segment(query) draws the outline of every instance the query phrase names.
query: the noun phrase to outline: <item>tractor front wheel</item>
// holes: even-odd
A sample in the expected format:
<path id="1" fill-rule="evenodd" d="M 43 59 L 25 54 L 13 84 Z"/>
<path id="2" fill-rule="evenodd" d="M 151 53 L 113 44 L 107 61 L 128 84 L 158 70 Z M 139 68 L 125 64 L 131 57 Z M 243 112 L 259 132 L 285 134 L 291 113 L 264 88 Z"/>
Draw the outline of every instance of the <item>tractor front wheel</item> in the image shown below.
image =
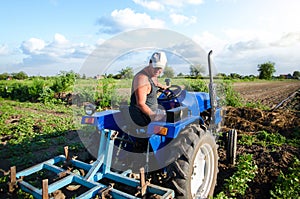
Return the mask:
<path id="1" fill-rule="evenodd" d="M 217 146 L 215 138 L 211 133 L 207 132 L 201 128 L 197 125 L 192 125 L 180 133 L 180 136 L 177 141 L 181 143 L 181 145 L 185 152 L 174 162 L 170 164 L 167 168 L 168 172 L 171 177 L 169 182 L 170 182 L 172 187 L 176 192 L 176 198 L 180 198 L 184 199 L 191 198 L 207 198 L 213 196 L 214 190 L 216 184 L 218 169 L 218 159 Z"/>

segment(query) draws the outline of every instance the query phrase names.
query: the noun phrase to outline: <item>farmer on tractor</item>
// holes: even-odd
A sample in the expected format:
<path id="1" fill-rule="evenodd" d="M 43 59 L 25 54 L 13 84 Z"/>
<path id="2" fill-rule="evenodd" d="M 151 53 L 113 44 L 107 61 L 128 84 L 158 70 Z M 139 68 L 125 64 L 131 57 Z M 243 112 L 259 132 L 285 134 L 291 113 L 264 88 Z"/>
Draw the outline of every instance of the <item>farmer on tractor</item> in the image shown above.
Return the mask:
<path id="1" fill-rule="evenodd" d="M 149 61 L 149 65 L 144 68 L 139 72 L 135 76 L 132 83 L 132 88 L 130 101 L 129 112 L 132 119 L 134 123 L 142 127 L 146 126 L 152 121 L 157 121 L 163 119 L 165 115 L 165 111 L 158 108 L 157 95 L 158 88 L 164 90 L 168 88 L 158 82 L 158 77 L 163 71 L 167 63 L 167 58 L 165 52 L 156 52 L 152 54 L 152 55 Z"/>

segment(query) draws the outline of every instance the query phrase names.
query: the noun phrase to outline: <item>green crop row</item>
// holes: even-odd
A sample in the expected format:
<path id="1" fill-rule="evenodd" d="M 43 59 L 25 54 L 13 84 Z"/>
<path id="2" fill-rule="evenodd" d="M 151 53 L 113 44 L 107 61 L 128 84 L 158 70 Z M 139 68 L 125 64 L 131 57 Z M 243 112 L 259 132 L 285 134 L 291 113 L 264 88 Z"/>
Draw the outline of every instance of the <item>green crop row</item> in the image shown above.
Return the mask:
<path id="1" fill-rule="evenodd" d="M 245 154 L 240 156 L 239 155 L 238 159 L 235 172 L 229 179 L 225 179 L 225 185 L 224 183 L 223 191 L 218 194 L 215 198 L 218 199 L 226 199 L 234 197 L 243 197 L 248 187 L 248 183 L 252 181 L 254 178 L 256 174 L 257 169 L 257 165 L 255 163 L 252 158 L 252 154 Z"/>
<path id="2" fill-rule="evenodd" d="M 50 104 L 48 105 L 37 103 L 19 102 L 8 100 L 0 99 L 0 123 L 0 136 L 1 140 L 0 151 L 0 159 L 3 160 L 5 159 L 13 165 L 26 166 L 36 160 L 35 156 L 30 152 L 44 150 L 50 147 L 66 143 L 65 136 L 69 131 L 78 129 L 78 125 L 74 121 L 75 112 L 70 108 L 63 105 L 56 105 Z M 46 158 L 51 156 L 50 154 L 45 153 L 40 154 Z"/>
<path id="3" fill-rule="evenodd" d="M 300 162 L 298 158 L 295 158 L 293 162 L 289 168 L 287 173 L 284 173 L 281 171 L 279 176 L 278 177 L 276 183 L 275 181 L 274 189 L 270 191 L 271 195 L 271 198 L 277 199 L 282 198 L 288 199 L 292 199 L 300 195 L 300 181 L 299 177 L 300 169 Z"/>

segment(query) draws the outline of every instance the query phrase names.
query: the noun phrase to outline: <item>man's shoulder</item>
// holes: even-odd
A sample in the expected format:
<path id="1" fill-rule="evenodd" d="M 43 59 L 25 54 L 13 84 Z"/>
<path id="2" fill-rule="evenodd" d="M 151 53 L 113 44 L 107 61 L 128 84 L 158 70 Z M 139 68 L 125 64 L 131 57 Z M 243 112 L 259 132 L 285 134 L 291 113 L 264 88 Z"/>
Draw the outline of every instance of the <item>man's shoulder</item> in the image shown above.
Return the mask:
<path id="1" fill-rule="evenodd" d="M 144 80 L 148 79 L 148 77 L 146 73 L 141 71 L 142 72 L 137 73 L 135 77 L 139 79 L 146 79 Z"/>

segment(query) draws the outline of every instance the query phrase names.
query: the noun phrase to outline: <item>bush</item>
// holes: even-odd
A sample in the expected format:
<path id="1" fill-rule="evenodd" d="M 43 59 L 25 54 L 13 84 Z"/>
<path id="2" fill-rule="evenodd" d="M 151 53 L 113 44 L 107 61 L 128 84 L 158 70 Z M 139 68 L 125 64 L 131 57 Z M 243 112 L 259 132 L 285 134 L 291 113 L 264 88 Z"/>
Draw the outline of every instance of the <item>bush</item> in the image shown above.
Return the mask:
<path id="1" fill-rule="evenodd" d="M 240 95 L 235 91 L 234 90 L 230 82 L 224 82 L 226 83 L 221 83 L 220 87 L 222 88 L 219 88 L 224 90 L 222 91 L 225 95 L 225 99 L 224 102 L 221 103 L 225 105 L 225 106 L 242 107 L 243 105 L 242 99 Z"/>
<path id="2" fill-rule="evenodd" d="M 76 75 L 75 73 L 71 71 L 72 72 L 62 72 L 57 76 L 55 77 L 53 85 L 50 87 L 55 93 L 68 91 L 74 83 L 75 81 Z"/>
<path id="3" fill-rule="evenodd" d="M 12 85 L 12 90 L 9 97 L 10 98 L 14 100 L 18 100 L 22 102 L 27 101 L 31 100 L 30 99 L 28 87 L 28 85 L 22 85 L 21 83 L 17 82 Z"/>
<path id="4" fill-rule="evenodd" d="M 189 91 L 202 92 L 209 92 L 209 90 L 207 85 L 204 80 L 199 79 L 195 79 L 193 80 L 189 80 L 189 81 L 184 83 L 185 89 Z"/>
<path id="5" fill-rule="evenodd" d="M 32 102 L 37 102 L 39 98 L 43 92 L 44 85 L 44 81 L 39 79 L 34 79 L 32 83 L 33 84 L 28 87 L 28 93 L 31 99 L 29 100 Z"/>
<path id="6" fill-rule="evenodd" d="M 48 87 L 44 87 L 41 93 L 39 98 L 37 99 L 41 102 L 45 104 L 50 103 L 57 103 L 58 101 L 58 99 L 54 98 L 54 91 L 52 90 Z"/>
<path id="7" fill-rule="evenodd" d="M 0 87 L 0 96 L 4 98 L 9 98 L 13 100 L 17 100 L 23 102 L 28 101 L 33 102 L 37 102 L 40 96 L 43 91 L 44 85 L 44 81 L 39 79 L 35 79 L 31 82 L 29 82 L 17 81 L 11 84 L 1 84 Z"/>
<path id="8" fill-rule="evenodd" d="M 116 84 L 115 80 L 111 78 L 107 78 L 99 80 L 97 87 L 97 89 L 95 95 L 95 101 L 97 101 L 99 106 L 102 107 L 111 107 L 111 103 L 112 97 L 113 96 L 115 92 Z"/>

